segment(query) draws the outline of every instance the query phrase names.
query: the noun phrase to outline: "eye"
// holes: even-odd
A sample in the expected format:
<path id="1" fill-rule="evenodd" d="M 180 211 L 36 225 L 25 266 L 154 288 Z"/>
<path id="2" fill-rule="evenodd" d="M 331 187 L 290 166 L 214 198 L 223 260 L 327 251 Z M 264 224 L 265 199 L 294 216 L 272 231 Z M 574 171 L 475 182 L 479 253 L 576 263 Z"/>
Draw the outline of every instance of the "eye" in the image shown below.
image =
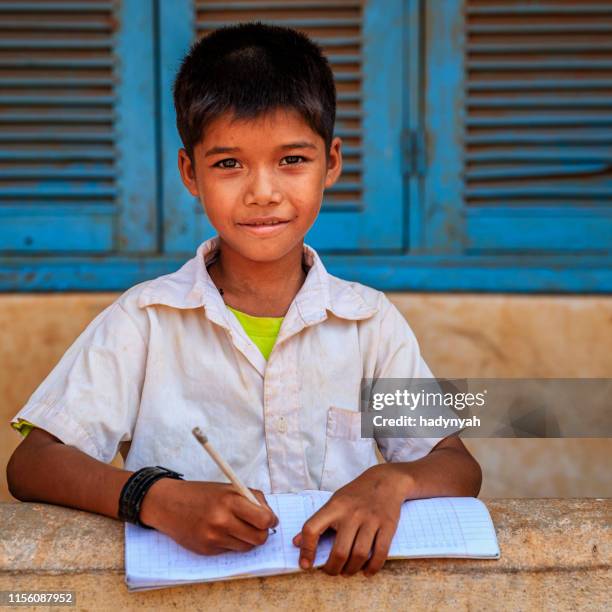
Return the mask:
<path id="1" fill-rule="evenodd" d="M 308 161 L 305 157 L 301 156 L 294 155 L 292 156 L 287 156 L 282 159 L 289 160 L 303 160 L 303 162 L 307 162 Z M 286 165 L 298 165 L 300 164 L 294 163 L 289 163 Z"/>
<path id="2" fill-rule="evenodd" d="M 220 161 L 214 164 L 213 163 L 213 167 L 218 167 L 224 169 L 233 169 L 237 167 L 234 165 L 226 166 L 220 164 L 224 164 L 226 162 L 232 162 L 236 163 L 237 161 L 236 159 L 232 158 L 228 158 L 226 159 L 220 160 Z"/>

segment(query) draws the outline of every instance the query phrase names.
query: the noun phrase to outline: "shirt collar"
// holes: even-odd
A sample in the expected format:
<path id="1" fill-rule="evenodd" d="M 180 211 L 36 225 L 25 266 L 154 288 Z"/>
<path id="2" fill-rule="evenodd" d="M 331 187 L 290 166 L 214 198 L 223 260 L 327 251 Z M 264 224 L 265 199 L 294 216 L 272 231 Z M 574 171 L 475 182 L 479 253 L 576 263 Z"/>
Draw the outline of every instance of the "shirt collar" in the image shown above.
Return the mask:
<path id="1" fill-rule="evenodd" d="M 140 294 L 137 305 L 141 308 L 158 304 L 180 309 L 190 309 L 204 307 L 208 315 L 226 311 L 225 303 L 205 267 L 217 257 L 220 240 L 219 236 L 214 236 L 201 244 L 197 249 L 195 257 L 189 260 L 177 271 L 149 281 Z M 294 299 L 298 311 L 306 326 L 325 320 L 328 310 L 338 317 L 355 320 L 367 318 L 378 312 L 378 306 L 367 303 L 361 295 L 347 282 L 333 276 L 327 272 L 317 252 L 310 245 L 303 244 L 304 260 L 309 269 L 306 279 Z"/>

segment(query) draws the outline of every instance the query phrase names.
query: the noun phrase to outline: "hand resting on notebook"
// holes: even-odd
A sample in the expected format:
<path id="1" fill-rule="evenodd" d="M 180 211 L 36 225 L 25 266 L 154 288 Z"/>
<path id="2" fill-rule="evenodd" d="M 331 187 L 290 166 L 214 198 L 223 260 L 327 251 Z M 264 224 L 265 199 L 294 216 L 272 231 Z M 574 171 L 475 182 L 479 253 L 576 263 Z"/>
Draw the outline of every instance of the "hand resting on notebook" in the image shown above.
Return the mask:
<path id="1" fill-rule="evenodd" d="M 300 564 L 303 570 L 312 567 L 320 536 L 330 528 L 335 531 L 336 535 L 331 553 L 323 569 L 329 574 L 336 575 L 340 573 L 351 575 L 363 568 L 366 575 L 376 573 L 382 566 L 386 560 L 391 541 L 396 530 L 402 504 L 405 500 L 404 489 L 398 486 L 395 478 L 389 477 L 394 464 L 382 464 L 369 469 L 356 479 L 337 491 L 327 503 L 305 523 L 300 534 L 296 535 L 293 541 L 295 545 L 301 547 Z"/>
<path id="2" fill-rule="evenodd" d="M 312 567 L 320 536 L 329 529 L 335 531 L 335 539 L 329 558 L 322 569 L 332 575 L 352 575 L 362 569 L 367 577 L 381 570 L 387 558 L 392 540 L 397 528 L 403 502 L 407 500 L 443 496 L 476 496 L 480 487 L 481 479 L 480 468 L 457 436 L 449 436 L 441 441 L 428 455 L 416 461 L 379 464 L 368 469 L 357 478 L 338 490 L 323 507 L 310 518 L 293 540 L 294 545 L 300 547 L 300 568 L 305 569 Z M 457 470 L 463 463 L 466 469 Z"/>

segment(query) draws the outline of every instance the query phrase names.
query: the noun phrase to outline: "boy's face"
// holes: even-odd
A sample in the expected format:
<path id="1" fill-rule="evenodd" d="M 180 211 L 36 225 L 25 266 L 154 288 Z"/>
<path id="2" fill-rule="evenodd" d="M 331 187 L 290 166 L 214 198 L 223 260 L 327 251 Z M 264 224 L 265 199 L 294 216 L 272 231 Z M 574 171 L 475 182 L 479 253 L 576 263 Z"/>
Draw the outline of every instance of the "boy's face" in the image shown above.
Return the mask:
<path id="1" fill-rule="evenodd" d="M 179 150 L 179 167 L 182 179 L 190 193 L 199 198 L 211 223 L 227 246 L 247 259 L 260 262 L 274 262 L 298 247 L 301 251 L 304 236 L 315 221 L 320 209 L 324 189 L 332 186 L 340 175 L 342 167 L 341 140 L 337 137 L 333 139 L 328 162 L 326 162 L 324 139 L 312 130 L 296 111 L 280 109 L 260 118 L 246 121 L 232 121 L 232 114 L 225 114 L 210 124 L 202 140 L 193 149 L 193 164 L 184 149 Z M 283 222 L 272 226 L 254 226 L 255 219 L 275 217 Z M 218 151 L 229 147 L 231 151 Z"/>

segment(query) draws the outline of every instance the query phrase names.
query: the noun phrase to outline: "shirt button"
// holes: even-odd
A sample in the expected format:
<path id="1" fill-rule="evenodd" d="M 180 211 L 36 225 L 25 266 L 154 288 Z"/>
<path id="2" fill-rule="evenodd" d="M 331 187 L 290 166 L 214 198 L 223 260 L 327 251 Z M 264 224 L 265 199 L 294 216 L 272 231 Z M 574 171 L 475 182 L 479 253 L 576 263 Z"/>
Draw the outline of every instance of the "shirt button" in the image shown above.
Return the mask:
<path id="1" fill-rule="evenodd" d="M 286 433 L 287 431 L 287 423 L 284 417 L 280 417 L 277 422 L 277 431 L 282 434 Z"/>

